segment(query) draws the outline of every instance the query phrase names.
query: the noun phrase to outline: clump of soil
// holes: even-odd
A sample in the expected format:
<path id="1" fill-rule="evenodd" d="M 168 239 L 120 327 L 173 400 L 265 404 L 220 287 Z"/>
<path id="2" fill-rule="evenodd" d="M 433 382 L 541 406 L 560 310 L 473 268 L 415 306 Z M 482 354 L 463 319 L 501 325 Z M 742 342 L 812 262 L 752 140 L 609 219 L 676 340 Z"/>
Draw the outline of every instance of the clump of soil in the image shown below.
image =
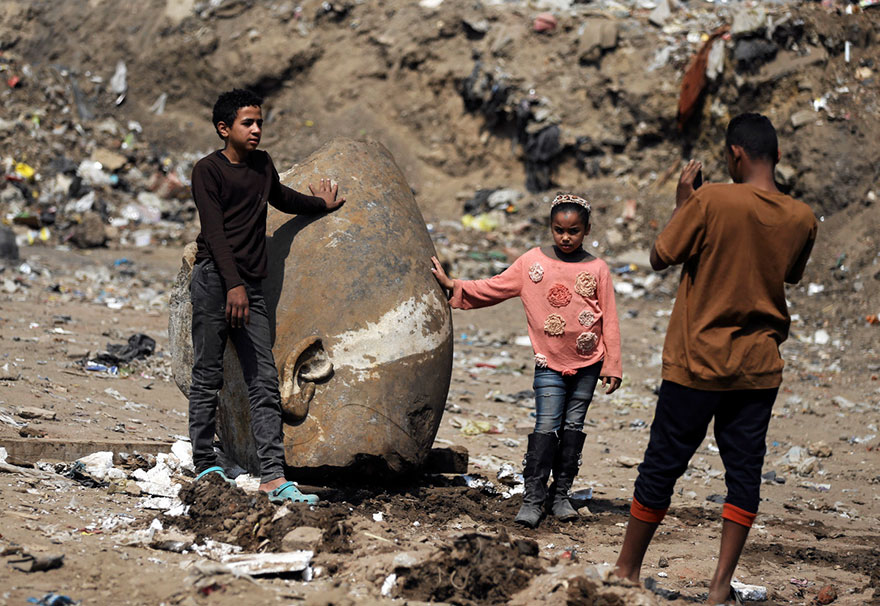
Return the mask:
<path id="1" fill-rule="evenodd" d="M 526 539 L 512 540 L 503 530 L 497 537 L 476 533 L 465 534 L 455 539 L 452 546 L 443 548 L 439 557 L 412 568 L 402 580 L 401 592 L 404 597 L 425 601 L 436 601 L 462 605 L 506 603 L 512 595 L 524 588 L 535 575 L 544 572 L 538 561 L 538 546 L 536 542 Z"/>
<path id="2" fill-rule="evenodd" d="M 513 519 L 521 503 L 520 498 L 504 499 L 487 495 L 476 489 L 463 486 L 453 486 L 435 485 L 411 487 L 401 494 L 381 493 L 365 501 L 364 505 L 373 509 L 385 509 L 389 514 L 411 523 L 416 521 L 442 526 L 462 515 L 467 515 L 476 522 L 492 526 Z"/>
<path id="3" fill-rule="evenodd" d="M 351 526 L 347 524 L 348 508 L 341 504 L 320 504 L 313 508 L 303 504 L 291 504 L 286 515 L 274 520 L 280 507 L 271 503 L 264 493 L 249 493 L 239 488 L 231 486 L 213 473 L 201 480 L 181 489 L 180 499 L 190 507 L 188 516 L 168 519 L 182 529 L 195 533 L 198 542 L 206 538 L 236 545 L 250 551 L 261 549 L 280 552 L 282 539 L 292 529 L 301 525 L 323 529 L 323 538 L 317 550 L 337 553 L 350 551 Z"/>
<path id="4" fill-rule="evenodd" d="M 625 581 L 604 583 L 581 576 L 570 580 L 566 602 L 566 606 L 653 606 L 660 602 L 645 590 L 640 588 L 627 586 Z"/>

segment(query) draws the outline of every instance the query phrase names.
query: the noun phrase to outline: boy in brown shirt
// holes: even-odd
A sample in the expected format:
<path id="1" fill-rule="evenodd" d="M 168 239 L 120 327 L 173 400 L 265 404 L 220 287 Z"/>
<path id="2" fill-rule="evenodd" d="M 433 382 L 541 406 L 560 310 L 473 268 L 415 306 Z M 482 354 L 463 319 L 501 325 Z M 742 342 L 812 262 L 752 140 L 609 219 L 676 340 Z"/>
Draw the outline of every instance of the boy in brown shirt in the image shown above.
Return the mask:
<path id="1" fill-rule="evenodd" d="M 741 114 L 730 122 L 725 143 L 731 184 L 708 184 L 694 191 L 693 182 L 702 166 L 693 160 L 683 169 L 677 189 L 675 211 L 651 250 L 651 265 L 657 271 L 683 263 L 680 283 L 663 350 L 662 382 L 649 442 L 635 485 L 628 526 L 616 567 L 617 575 L 637 582 L 644 554 L 670 503 L 675 483 L 705 436 L 710 420 L 715 419 L 715 436 L 725 468 L 728 493 L 722 512 L 723 524 L 719 559 L 709 590 L 708 604 L 726 603 L 731 596 L 730 582 L 758 508 L 762 466 L 766 449 L 765 440 L 771 412 L 781 380 L 783 363 L 777 346 L 787 338 L 790 322 L 783 283 L 797 283 L 801 278 L 816 236 L 817 222 L 808 206 L 778 191 L 772 176 L 780 156 L 775 129 L 766 117 L 756 114 Z"/>
<path id="2" fill-rule="evenodd" d="M 261 488 L 272 502 L 318 502 L 315 495 L 304 495 L 284 477 L 284 452 L 282 440 L 282 417 L 277 373 L 273 356 L 268 312 L 261 282 L 267 276 L 266 225 L 268 203 L 285 213 L 317 214 L 337 209 L 345 200 L 337 197 L 337 187 L 325 178 L 309 197 L 283 185 L 268 153 L 257 149 L 262 135 L 262 99 L 253 92 L 237 89 L 221 94 L 214 107 L 212 121 L 225 146 L 196 162 L 192 175 L 192 192 L 201 223 L 196 260 L 191 277 L 192 327 L 194 361 L 189 399 L 189 431 L 198 479 L 213 473 L 233 484 L 217 462 L 212 443 L 220 390 L 223 384 L 223 360 L 227 339 L 234 343 L 248 389 L 251 425 L 261 469 Z"/>

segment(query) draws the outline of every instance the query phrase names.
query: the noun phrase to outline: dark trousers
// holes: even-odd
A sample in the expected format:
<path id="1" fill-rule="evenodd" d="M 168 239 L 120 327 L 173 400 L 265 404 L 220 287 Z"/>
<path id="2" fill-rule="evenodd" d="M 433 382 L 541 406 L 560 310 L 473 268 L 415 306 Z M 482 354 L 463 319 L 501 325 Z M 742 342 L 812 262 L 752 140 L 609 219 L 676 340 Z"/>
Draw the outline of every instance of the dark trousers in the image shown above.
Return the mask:
<path id="1" fill-rule="evenodd" d="M 249 323 L 240 328 L 231 328 L 225 318 L 226 291 L 220 275 L 212 261 L 205 261 L 194 266 L 191 280 L 192 330 L 194 361 L 189 399 L 189 431 L 196 471 L 200 472 L 216 464 L 213 442 L 220 389 L 223 385 L 223 361 L 227 338 L 231 339 L 236 349 L 247 387 L 253 436 L 256 444 L 263 483 L 283 476 L 284 452 L 282 438 L 282 421 L 278 377 L 271 348 L 271 335 L 265 299 L 259 284 L 246 284 L 250 317 Z"/>
<path id="2" fill-rule="evenodd" d="M 658 510 L 665 510 L 669 506 L 676 481 L 686 470 L 689 461 L 705 437 L 709 422 L 715 418 L 714 434 L 725 469 L 725 480 L 727 487 L 726 503 L 753 514 L 757 512 L 760 499 L 761 471 L 766 450 L 766 438 L 772 407 L 779 389 L 720 391 L 707 391 L 690 388 L 668 381 L 662 381 L 655 416 L 651 427 L 649 443 L 635 483 L 634 499 L 641 505 Z"/>

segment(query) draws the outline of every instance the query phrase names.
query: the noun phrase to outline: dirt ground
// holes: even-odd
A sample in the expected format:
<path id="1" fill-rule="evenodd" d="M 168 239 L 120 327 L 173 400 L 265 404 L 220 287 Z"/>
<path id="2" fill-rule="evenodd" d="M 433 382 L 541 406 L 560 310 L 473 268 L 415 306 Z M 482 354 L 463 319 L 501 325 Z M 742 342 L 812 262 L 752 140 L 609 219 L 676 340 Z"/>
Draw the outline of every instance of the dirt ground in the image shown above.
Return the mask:
<path id="1" fill-rule="evenodd" d="M 794 323 L 782 349 L 787 367 L 769 431 L 761 509 L 735 576 L 744 583 L 766 587 L 768 604 L 817 604 L 833 590 L 840 605 L 880 604 L 880 327 L 866 318 L 880 313 L 880 217 L 876 201 L 878 139 L 877 8 L 850 15 L 834 3 L 783 3 L 771 10 L 792 11 L 778 37 L 779 55 L 752 73 L 733 69 L 734 41 L 728 41 L 725 77 L 709 85 L 695 123 L 679 133 L 675 112 L 680 77 L 705 33 L 730 20 L 736 5 L 686 3 L 663 29 L 648 24 L 648 9 L 635 2 L 576 3 L 555 11 L 560 25 L 552 36 L 530 31 L 539 3 L 476 3 L 448 0 L 434 8 L 390 0 L 371 3 L 267 2 L 143 2 L 138 15 L 112 0 L 79 0 L 68 3 L 3 1 L 0 25 L 0 64 L 24 74 L 25 86 L 2 92 L 7 118 L 20 126 L 0 129 L 3 159 L 25 160 L 46 173 L 54 156 L 89 157 L 102 135 L 96 119 L 139 120 L 144 132 L 129 162 L 198 155 L 217 146 L 207 116 L 217 90 L 244 84 L 262 91 L 272 114 L 263 143 L 282 170 L 335 135 L 371 136 L 389 147 L 413 188 L 439 252 L 459 277 L 485 277 L 546 235 L 545 196 L 558 188 L 582 192 L 595 202 L 591 248 L 617 270 L 625 384 L 612 396 L 597 393 L 588 413 L 583 464 L 574 486 L 581 518 L 568 524 L 547 519 L 534 531 L 511 524 L 520 500 L 511 473 L 519 473 L 532 417 L 530 348 L 516 343 L 526 333 L 524 313 L 516 300 L 485 310 L 454 313 L 455 356 L 449 397 L 435 445 L 468 448 L 468 475 L 427 475 L 392 486 L 337 484 L 306 487 L 322 496 L 319 506 L 280 511 L 263 496 L 210 481 L 191 486 L 186 472 L 176 474 L 189 513 L 176 517 L 144 505 L 148 500 L 126 481 L 94 483 L 63 477 L 74 461 L 44 456 L 40 465 L 10 457 L 0 472 L 0 606 L 19 605 L 54 591 L 86 604 L 233 606 L 242 602 L 296 604 L 683 604 L 703 601 L 716 556 L 725 484 L 711 430 L 679 484 L 669 513 L 647 555 L 643 576 L 654 580 L 657 593 L 617 583 L 602 573 L 621 543 L 638 462 L 646 445 L 660 378 L 660 353 L 678 279 L 674 269 L 655 277 L 643 266 L 647 248 L 669 213 L 678 161 L 692 153 L 705 159 L 708 180 L 724 180 L 720 135 L 727 117 L 745 109 L 766 112 L 779 127 L 785 167 L 781 185 L 810 204 L 823 223 L 804 281 L 786 292 Z M 174 441 L 187 433 L 187 402 L 170 377 L 167 301 L 184 245 L 198 224 L 188 219 L 163 245 L 137 246 L 123 237 L 136 226 L 124 226 L 101 247 L 80 249 L 65 241 L 59 227 L 45 243 L 22 244 L 18 261 L 0 261 L 0 446 L 27 441 Z M 216 567 L 220 542 L 251 552 L 278 552 L 289 530 L 301 527 L 318 529 L 309 571 L 259 577 L 237 576 Z M 515 107 L 523 100 L 563 129 L 549 192 L 523 192 L 531 169 L 516 135 Z M 462 228 L 463 203 L 484 187 L 520 190 L 518 208 L 489 232 Z M 467 111 L 461 92 L 477 56 L 512 89 L 501 109 Z M 156 339 L 156 353 L 108 372 L 88 369 L 82 362 L 138 333 Z M 76 77 L 97 118 L 74 127 L 72 95 L 39 82 L 60 64 Z M 618 24 L 617 46 L 588 56 L 580 39 L 586 24 L 598 19 Z M 129 96 L 118 108 L 104 86 L 119 58 L 129 62 Z M 32 573 L 22 554 L 64 557 L 62 566 Z M 126 473 L 153 466 L 155 456 L 115 460 Z M 23 128 L 41 103 L 48 108 L 37 131 Z M 824 99 L 809 122 L 792 121 L 794 114 Z M 162 91 L 169 96 L 162 116 L 148 109 Z M 5 221 L 23 236 L 10 205 L 2 200 Z M 129 194 L 106 191 L 109 201 Z"/>
<path id="2" fill-rule="evenodd" d="M 331 599 L 380 600 L 379 590 L 389 574 L 399 571 L 401 597 L 457 603 L 540 603 L 561 600 L 588 566 L 612 562 L 622 537 L 635 470 L 647 441 L 669 296 L 620 300 L 626 372 L 625 387 L 611 396 L 597 395 L 590 409 L 582 468 L 574 490 L 592 489 L 592 498 L 580 501 L 581 520 L 568 524 L 548 519 L 534 532 L 511 525 L 520 497 L 505 498 L 488 489 L 470 488 L 457 476 L 424 477 L 404 487 L 338 486 L 316 488 L 324 501 L 312 511 L 297 511 L 271 524 L 276 507 L 252 493 L 224 489 L 183 497 L 193 508 L 186 522 L 165 519 L 165 526 L 253 550 L 279 550 L 281 537 L 294 525 L 320 528 L 323 536 L 313 564 L 317 576 L 309 583 L 280 577 L 256 582 L 213 576 L 209 591 L 194 580 L 193 563 L 199 556 L 124 544 L 119 531 L 146 528 L 158 513 L 138 507 L 142 498 L 105 488 L 90 488 L 59 478 L 50 481 L 4 474 L 0 490 L 4 502 L 2 544 L 10 555 L 16 546 L 31 554 L 64 554 L 63 568 L 26 574 L 6 565 L 1 603 L 16 604 L 53 590 L 93 604 L 231 604 L 248 596 L 264 602 Z M 802 342 L 797 328 L 783 351 L 789 362 L 769 433 L 766 469 L 786 479 L 763 486 L 761 511 L 737 574 L 743 582 L 766 586 L 772 603 L 808 604 L 827 583 L 837 587 L 839 604 L 870 604 L 880 581 L 877 525 L 880 478 L 877 472 L 877 359 L 856 348 L 835 348 L 824 362 L 826 348 Z M 83 371 L 63 353 L 71 347 L 100 348 L 135 331 L 157 336 L 159 357 L 167 340 L 163 314 L 121 309 L 108 318 L 106 305 L 57 301 L 47 289 L 34 287 L 21 296 L 4 298 L 2 308 L 4 358 L 19 376 L 4 370 L 2 408 L 10 413 L 26 405 L 55 411 L 56 420 L 29 420 L 28 427 L 58 439 L 169 439 L 186 433 L 186 401 L 171 381 L 161 377 L 162 357 L 149 369 L 123 377 Z M 525 330 L 520 305 L 514 301 L 488 310 L 455 313 L 456 355 L 448 409 L 437 437 L 437 445 L 464 445 L 470 453 L 469 473 L 506 488 L 496 477 L 504 463 L 518 469 L 532 420 L 530 400 L 494 401 L 530 388 L 530 349 L 513 343 Z M 721 464 L 711 436 L 697 453 L 648 556 L 644 573 L 688 601 L 698 600 L 712 571 L 720 526 L 720 504 L 709 499 L 725 494 Z M 47 249 L 29 259 L 56 273 L 109 264 L 124 251 L 106 250 L 76 255 Z M 178 260 L 173 249 L 123 252 L 144 275 L 173 275 Z M 776 463 L 794 445 L 824 454 L 814 469 L 801 475 Z M 462 580 L 437 581 L 434 576 L 474 568 L 485 576 L 460 591 Z M 493 432 L 467 437 L 458 428 L 468 421 L 489 421 Z M 474 540 L 502 550 L 484 562 L 473 557 Z M 63 336 L 53 332 L 53 316 L 70 315 Z M 397 556 L 406 552 L 421 566 L 403 569 Z M 520 545 L 528 550 L 521 563 L 503 549 L 519 554 Z M 793 307 L 812 303 L 792 292 Z M 507 562 L 503 579 L 497 578 L 498 561 Z M 15 436 L 11 427 L 3 426 L 3 437 Z M 233 526 L 223 521 L 241 515 Z"/>

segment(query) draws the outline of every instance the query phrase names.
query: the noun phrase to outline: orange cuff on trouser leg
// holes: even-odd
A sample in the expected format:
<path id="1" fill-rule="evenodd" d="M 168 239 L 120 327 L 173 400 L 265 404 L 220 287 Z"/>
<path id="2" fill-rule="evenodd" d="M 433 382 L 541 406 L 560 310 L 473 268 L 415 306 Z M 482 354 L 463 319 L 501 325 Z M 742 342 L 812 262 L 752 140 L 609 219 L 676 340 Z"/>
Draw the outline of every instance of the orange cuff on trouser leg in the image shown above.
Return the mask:
<path id="1" fill-rule="evenodd" d="M 743 509 L 729 503 L 725 503 L 723 506 L 722 518 L 736 523 L 749 528 L 752 526 L 756 517 L 756 513 L 749 512 Z"/>
<path id="2" fill-rule="evenodd" d="M 630 510 L 630 514 L 635 518 L 646 523 L 654 523 L 659 524 L 665 517 L 667 509 L 656 509 L 647 507 L 638 502 L 636 498 L 633 497 Z"/>

